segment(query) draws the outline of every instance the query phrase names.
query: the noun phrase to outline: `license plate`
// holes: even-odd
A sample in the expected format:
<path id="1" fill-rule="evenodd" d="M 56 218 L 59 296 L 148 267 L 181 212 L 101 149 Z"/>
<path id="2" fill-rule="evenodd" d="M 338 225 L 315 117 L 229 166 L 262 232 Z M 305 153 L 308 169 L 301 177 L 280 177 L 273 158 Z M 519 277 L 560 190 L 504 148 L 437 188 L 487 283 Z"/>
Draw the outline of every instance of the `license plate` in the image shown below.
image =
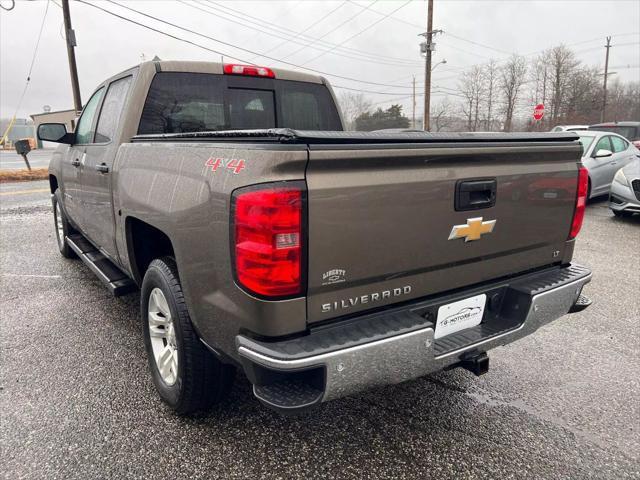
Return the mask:
<path id="1" fill-rule="evenodd" d="M 481 323 L 486 302 L 486 294 L 479 295 L 441 306 L 438 310 L 434 338 L 438 339 L 456 332 L 476 326 Z"/>

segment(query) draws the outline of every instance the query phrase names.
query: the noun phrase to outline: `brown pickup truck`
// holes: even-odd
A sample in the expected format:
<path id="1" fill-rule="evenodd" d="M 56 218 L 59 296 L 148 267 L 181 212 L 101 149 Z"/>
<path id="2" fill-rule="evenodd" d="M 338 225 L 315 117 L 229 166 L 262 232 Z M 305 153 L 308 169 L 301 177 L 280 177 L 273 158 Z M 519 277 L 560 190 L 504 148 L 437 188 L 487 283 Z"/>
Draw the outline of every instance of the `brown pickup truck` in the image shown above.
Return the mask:
<path id="1" fill-rule="evenodd" d="M 581 292 L 592 276 L 588 269 L 572 262 L 573 247 L 584 216 L 587 176 L 580 163 L 581 145 L 574 133 L 434 134 L 423 132 L 344 132 L 330 84 L 322 77 L 263 67 L 195 62 L 145 62 L 102 83 L 86 103 L 74 133 L 57 124 L 40 124 L 39 138 L 61 143 L 50 164 L 50 181 L 58 243 L 63 257 L 80 257 L 117 296 L 140 289 L 143 334 L 153 380 L 162 399 L 181 415 L 207 409 L 228 392 L 236 369 L 244 370 L 259 401 L 281 412 L 292 412 L 378 385 L 397 383 L 446 368 L 463 367 L 479 375 L 488 370 L 488 350 L 531 334 L 540 327 L 591 303 Z"/>

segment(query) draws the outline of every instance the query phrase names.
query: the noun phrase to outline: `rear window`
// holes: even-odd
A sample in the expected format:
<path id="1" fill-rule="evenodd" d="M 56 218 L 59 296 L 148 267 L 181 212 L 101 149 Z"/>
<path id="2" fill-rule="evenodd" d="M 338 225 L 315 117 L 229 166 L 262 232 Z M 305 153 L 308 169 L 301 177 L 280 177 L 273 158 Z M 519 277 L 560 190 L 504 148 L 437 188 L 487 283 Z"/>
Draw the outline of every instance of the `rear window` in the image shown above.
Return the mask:
<path id="1" fill-rule="evenodd" d="M 233 129 L 289 128 L 305 130 L 342 130 L 337 110 L 328 89 L 323 85 L 292 81 L 235 77 L 212 74 L 173 72 L 159 72 L 153 79 L 143 110 L 138 130 L 139 134 L 181 133 Z"/>
<path id="2" fill-rule="evenodd" d="M 590 130 L 612 132 L 622 136 L 631 141 L 640 139 L 640 134 L 638 131 L 639 127 L 631 126 L 622 126 L 618 125 L 604 126 L 599 126 L 595 126 L 589 127 Z"/>
<path id="3" fill-rule="evenodd" d="M 269 90 L 236 89 L 231 87 L 228 91 L 229 119 L 229 125 L 231 129 L 252 129 L 271 128 L 276 127 L 276 122 L 274 92 Z"/>

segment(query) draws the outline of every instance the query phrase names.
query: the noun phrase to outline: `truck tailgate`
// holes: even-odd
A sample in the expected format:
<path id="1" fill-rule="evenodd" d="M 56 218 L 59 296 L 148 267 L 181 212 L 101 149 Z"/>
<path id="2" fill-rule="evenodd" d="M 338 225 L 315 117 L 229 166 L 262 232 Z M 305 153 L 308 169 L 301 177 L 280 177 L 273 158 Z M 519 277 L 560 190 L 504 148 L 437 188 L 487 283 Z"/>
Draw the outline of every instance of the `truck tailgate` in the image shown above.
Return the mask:
<path id="1" fill-rule="evenodd" d="M 506 141 L 391 145 L 311 145 L 306 177 L 308 190 L 308 321 L 312 323 L 458 288 L 560 262 L 572 243 L 567 241 L 574 211 L 581 146 L 573 139 L 552 142 L 540 138 L 530 141 Z M 496 204 L 490 202 L 492 187 Z M 453 230 L 454 226 L 470 226 Z"/>

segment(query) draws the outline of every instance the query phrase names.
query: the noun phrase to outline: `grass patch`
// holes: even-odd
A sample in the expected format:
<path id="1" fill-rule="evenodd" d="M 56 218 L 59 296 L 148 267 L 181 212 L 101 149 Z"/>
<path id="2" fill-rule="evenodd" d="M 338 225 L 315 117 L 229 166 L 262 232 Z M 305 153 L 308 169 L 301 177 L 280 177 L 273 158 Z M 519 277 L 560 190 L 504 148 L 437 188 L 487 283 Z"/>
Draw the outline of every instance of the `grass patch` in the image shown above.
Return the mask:
<path id="1" fill-rule="evenodd" d="M 30 171 L 26 169 L 16 170 L 0 170 L 0 183 L 22 181 L 26 181 L 45 180 L 49 178 L 48 168 L 35 168 Z"/>

